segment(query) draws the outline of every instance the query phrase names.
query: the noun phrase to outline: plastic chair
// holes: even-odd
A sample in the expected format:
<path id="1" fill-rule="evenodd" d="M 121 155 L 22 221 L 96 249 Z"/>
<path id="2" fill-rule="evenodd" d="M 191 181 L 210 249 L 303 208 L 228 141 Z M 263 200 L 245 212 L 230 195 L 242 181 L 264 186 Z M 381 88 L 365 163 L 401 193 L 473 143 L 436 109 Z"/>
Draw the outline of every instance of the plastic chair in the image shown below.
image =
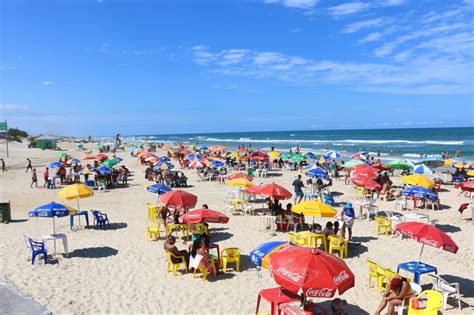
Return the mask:
<path id="1" fill-rule="evenodd" d="M 202 280 L 205 281 L 207 279 L 208 271 L 205 267 L 200 264 L 199 264 L 198 268 L 195 268 L 193 273 L 193 277 L 195 277 L 197 271 L 199 268 L 199 272 L 200 270 L 202 276 Z M 211 266 L 215 271 L 215 264 L 214 260 L 211 260 Z"/>
<path id="2" fill-rule="evenodd" d="M 92 213 L 94 217 L 94 224 L 98 226 L 100 228 L 106 228 L 106 224 L 109 228 L 110 227 L 110 223 L 107 214 L 101 212 L 97 210 L 91 210 Z"/>
<path id="3" fill-rule="evenodd" d="M 249 215 L 253 215 L 255 214 L 253 206 L 249 203 L 244 207 L 243 212 L 245 216 L 248 212 Z"/>
<path id="4" fill-rule="evenodd" d="M 390 283 L 392 279 L 398 277 L 398 278 L 402 278 L 402 276 L 396 272 L 393 271 L 389 268 L 385 268 L 387 269 L 383 269 L 384 275 L 384 281 L 386 281 L 385 286 L 385 291 L 389 291 L 388 290 L 390 286 Z M 410 278 L 406 278 L 408 282 L 412 282 L 412 279 Z"/>
<path id="5" fill-rule="evenodd" d="M 176 276 L 177 271 L 181 265 L 183 265 L 186 273 L 188 270 L 185 258 L 184 256 L 176 256 L 173 254 L 169 252 L 165 252 L 168 257 L 168 258 L 167 270 L 169 273 L 171 265 L 173 268 L 173 276 Z M 173 258 L 180 261 L 177 262 L 175 264 L 172 260 L 172 258 Z"/>
<path id="6" fill-rule="evenodd" d="M 158 207 L 151 204 L 152 203 L 147 202 L 146 204 L 148 211 L 148 218 L 149 220 L 153 220 L 157 219 L 157 217 L 162 208 L 163 207 Z"/>
<path id="7" fill-rule="evenodd" d="M 288 215 L 287 218 L 288 219 L 287 224 L 287 232 L 289 229 L 290 225 L 294 225 L 293 226 L 294 231 L 296 234 L 298 225 L 299 225 L 301 231 L 303 228 L 303 226 L 301 220 L 299 220 L 299 217 L 295 222 L 295 217 L 291 215 Z"/>
<path id="8" fill-rule="evenodd" d="M 181 230 L 183 239 L 185 237 L 189 239 L 189 224 L 167 224 L 166 227 L 166 235 L 169 235 L 173 233 L 173 231 Z"/>
<path id="9" fill-rule="evenodd" d="M 369 260 L 367 260 L 368 267 L 369 271 L 368 286 L 370 289 L 371 285 L 372 279 L 375 278 L 377 283 L 377 290 L 379 293 L 382 292 L 383 283 L 385 278 L 385 272 L 383 268 L 377 263 L 373 261 Z"/>
<path id="10" fill-rule="evenodd" d="M 159 221 L 155 221 L 151 223 L 150 222 L 147 228 L 147 240 L 149 240 L 151 238 L 155 239 L 153 240 L 158 240 L 160 237 L 160 226 L 161 222 Z"/>
<path id="11" fill-rule="evenodd" d="M 253 168 L 249 168 L 247 171 L 247 175 L 250 176 L 254 177 L 254 169 Z"/>
<path id="12" fill-rule="evenodd" d="M 384 234 L 387 236 L 389 232 L 392 234 L 392 224 L 391 219 L 381 216 L 377 216 L 375 217 L 376 223 L 376 235 L 379 235 L 381 229 L 384 229 Z"/>
<path id="13" fill-rule="evenodd" d="M 362 187 L 355 187 L 356 199 L 359 199 L 360 196 L 361 200 L 365 195 L 365 189 Z"/>
<path id="14" fill-rule="evenodd" d="M 443 310 L 446 310 L 447 300 L 449 296 L 454 296 L 458 301 L 458 309 L 461 310 L 460 290 L 459 283 L 450 283 L 445 280 L 439 276 L 434 274 L 427 274 L 432 277 L 432 279 L 433 289 L 441 292 L 443 296 Z"/>
<path id="15" fill-rule="evenodd" d="M 41 242 L 35 241 L 30 238 L 29 237 L 29 242 L 32 253 L 32 265 L 34 265 L 35 260 L 38 255 L 43 255 L 45 265 L 47 262 L 47 250 L 46 250 L 44 242 Z"/>
<path id="16" fill-rule="evenodd" d="M 400 212 L 406 209 L 407 209 L 407 199 L 405 196 L 401 198 L 396 200 L 396 204 L 395 211 L 400 211 Z"/>
<path id="17" fill-rule="evenodd" d="M 99 192 L 102 188 L 105 192 L 106 188 L 105 183 L 105 178 L 97 178 L 97 187 Z"/>
<path id="18" fill-rule="evenodd" d="M 336 236 L 329 236 L 329 254 L 333 254 L 334 251 L 338 251 L 339 253 L 340 258 L 343 259 L 348 256 L 347 255 L 347 245 L 342 237 Z"/>
<path id="19" fill-rule="evenodd" d="M 296 233 L 289 232 L 288 234 L 290 242 L 296 244 L 298 246 L 306 246 L 306 242 L 305 239 L 301 239 L 299 235 L 295 234 Z"/>
<path id="20" fill-rule="evenodd" d="M 331 206 L 334 206 L 335 204 L 335 203 L 334 199 L 332 195 L 325 194 L 323 198 L 324 202 L 325 203 Z"/>
<path id="21" fill-rule="evenodd" d="M 419 300 L 426 295 L 427 299 L 426 306 L 421 309 L 415 309 L 412 304 L 412 300 L 410 300 L 408 308 L 408 315 L 437 315 L 443 304 L 443 296 L 440 292 L 433 290 L 425 290 L 415 298 Z"/>
<path id="22" fill-rule="evenodd" d="M 226 272 L 227 264 L 228 263 L 236 262 L 236 271 L 240 271 L 240 249 L 238 248 L 226 248 L 221 251 L 221 264 L 223 267 L 223 271 Z"/>
<path id="23" fill-rule="evenodd" d="M 412 297 L 405 297 L 402 302 L 402 304 L 395 307 L 395 311 L 396 311 L 398 315 L 404 315 L 404 312 L 407 308 L 409 301 L 409 299 Z M 410 281 L 410 286 L 414 295 L 419 295 L 422 291 L 422 287 L 418 284 L 411 282 Z"/>
<path id="24" fill-rule="evenodd" d="M 378 207 L 374 205 L 368 205 L 367 208 L 367 221 L 369 221 L 372 214 L 375 218 L 378 214 Z"/>

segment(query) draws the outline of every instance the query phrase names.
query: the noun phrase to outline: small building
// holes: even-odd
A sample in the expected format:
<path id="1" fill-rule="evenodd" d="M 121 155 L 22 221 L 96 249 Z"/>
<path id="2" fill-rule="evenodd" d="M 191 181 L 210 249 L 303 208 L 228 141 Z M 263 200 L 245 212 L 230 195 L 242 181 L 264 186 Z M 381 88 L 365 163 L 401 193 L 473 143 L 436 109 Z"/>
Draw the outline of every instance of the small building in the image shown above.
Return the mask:
<path id="1" fill-rule="evenodd" d="M 59 138 L 54 136 L 48 135 L 42 135 L 44 136 L 40 136 L 34 139 L 35 146 L 36 148 L 45 149 L 56 149 L 57 147 L 57 142 L 59 139 Z"/>

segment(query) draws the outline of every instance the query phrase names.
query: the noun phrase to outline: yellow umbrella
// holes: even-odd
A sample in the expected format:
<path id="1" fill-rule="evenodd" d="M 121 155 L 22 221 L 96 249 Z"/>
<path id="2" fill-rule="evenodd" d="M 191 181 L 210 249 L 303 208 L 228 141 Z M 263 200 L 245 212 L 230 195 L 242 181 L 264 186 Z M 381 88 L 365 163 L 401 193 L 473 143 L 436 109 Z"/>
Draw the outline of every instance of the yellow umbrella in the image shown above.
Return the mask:
<path id="1" fill-rule="evenodd" d="M 413 186 L 419 186 L 430 189 L 434 187 L 435 185 L 433 181 L 425 176 L 420 174 L 412 174 L 414 175 L 403 176 L 402 181 L 407 184 Z"/>
<path id="2" fill-rule="evenodd" d="M 278 151 L 271 151 L 267 153 L 267 154 L 273 159 L 279 158 L 282 153 Z"/>
<path id="3" fill-rule="evenodd" d="M 448 159 L 444 161 L 444 166 L 449 166 L 457 161 L 452 159 Z"/>
<path id="4" fill-rule="evenodd" d="M 467 172 L 467 175 L 470 176 L 474 176 L 474 170 L 471 170 Z"/>
<path id="5" fill-rule="evenodd" d="M 472 162 L 467 162 L 464 166 L 464 168 L 469 169 L 467 168 L 472 168 L 474 164 L 474 161 L 470 161 Z"/>
<path id="6" fill-rule="evenodd" d="M 250 181 L 249 181 L 245 178 L 237 178 L 227 181 L 227 185 L 238 187 L 251 187 L 255 185 Z"/>
<path id="7" fill-rule="evenodd" d="M 321 164 L 326 162 L 326 161 L 322 155 L 319 160 L 319 164 L 320 162 Z"/>
<path id="8" fill-rule="evenodd" d="M 334 208 L 327 204 L 318 200 L 311 200 L 309 201 L 305 201 L 300 203 L 293 206 L 292 211 L 293 212 L 310 216 L 327 217 L 335 217 L 337 212 Z"/>
<path id="9" fill-rule="evenodd" d="M 453 167 L 458 168 L 464 168 L 464 163 L 460 161 L 452 165 Z"/>
<path id="10" fill-rule="evenodd" d="M 94 195 L 94 193 L 92 189 L 87 186 L 83 184 L 73 184 L 65 187 L 58 192 L 58 196 L 60 199 L 64 199 L 71 200 L 82 198 L 86 198 Z"/>
<path id="11" fill-rule="evenodd" d="M 82 169 L 82 173 L 80 174 L 88 174 L 94 172 L 87 166 Z"/>
<path id="12" fill-rule="evenodd" d="M 240 159 L 241 156 L 236 152 L 231 152 L 231 153 L 226 156 L 230 158 L 235 158 Z"/>

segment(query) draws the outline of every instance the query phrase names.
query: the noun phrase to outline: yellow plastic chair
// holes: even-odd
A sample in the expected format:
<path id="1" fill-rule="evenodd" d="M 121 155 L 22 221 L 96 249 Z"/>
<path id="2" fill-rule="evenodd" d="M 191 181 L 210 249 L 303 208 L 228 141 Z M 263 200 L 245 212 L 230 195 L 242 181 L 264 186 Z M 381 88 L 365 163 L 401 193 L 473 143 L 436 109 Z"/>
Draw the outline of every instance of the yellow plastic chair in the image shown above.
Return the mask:
<path id="1" fill-rule="evenodd" d="M 384 281 L 386 281 L 385 286 L 385 291 L 388 291 L 390 284 L 391 280 L 394 278 L 399 277 L 397 278 L 402 278 L 402 275 L 399 274 L 391 270 L 390 268 L 385 268 L 387 269 L 383 269 L 384 275 Z M 408 282 L 412 282 L 412 279 L 410 278 L 406 278 Z"/>
<path id="2" fill-rule="evenodd" d="M 296 233 L 289 232 L 288 234 L 290 242 L 296 244 L 298 246 L 304 246 L 306 245 L 306 241 L 305 239 L 301 239 L 299 235 L 295 234 Z"/>
<path id="3" fill-rule="evenodd" d="M 333 254 L 334 251 L 338 251 L 339 253 L 340 258 L 343 259 L 347 257 L 348 253 L 347 245 L 346 241 L 342 237 L 336 236 L 329 236 L 329 254 Z"/>
<path id="4" fill-rule="evenodd" d="M 188 272 L 186 261 L 184 256 L 176 256 L 173 254 L 169 252 L 166 252 L 167 257 L 168 255 L 168 261 L 167 270 L 169 273 L 171 265 L 173 268 L 173 276 L 176 276 L 177 271 L 181 265 L 183 265 L 186 273 L 187 272 Z M 172 260 L 172 258 L 174 258 L 181 261 L 174 263 Z"/>
<path id="5" fill-rule="evenodd" d="M 147 240 L 149 240 L 151 238 L 155 239 L 153 240 L 158 240 L 160 237 L 160 228 L 161 222 L 156 220 L 154 221 L 148 225 L 147 230 Z"/>
<path id="6" fill-rule="evenodd" d="M 152 205 L 151 203 L 147 202 L 146 204 L 148 211 L 148 219 L 151 220 L 156 220 L 157 218 L 158 213 L 161 211 L 162 207 Z"/>
<path id="7" fill-rule="evenodd" d="M 167 224 L 166 227 L 166 235 L 169 235 L 173 233 L 173 231 L 176 231 L 181 230 L 182 235 L 183 239 L 185 236 L 188 240 L 189 238 L 189 224 Z"/>
<path id="8" fill-rule="evenodd" d="M 361 200 L 364 196 L 365 194 L 365 189 L 363 187 L 359 187 L 357 186 L 356 185 L 355 190 L 356 199 L 359 199 L 360 196 Z"/>
<path id="9" fill-rule="evenodd" d="M 205 267 L 200 264 L 199 264 L 198 268 L 195 268 L 194 270 L 193 277 L 196 277 L 196 272 L 199 268 L 199 272 L 200 271 L 202 276 L 202 280 L 205 281 L 207 279 L 208 271 Z M 215 271 L 215 264 L 214 260 L 211 260 L 211 266 Z"/>
<path id="10" fill-rule="evenodd" d="M 376 235 L 379 235 L 381 230 L 383 229 L 386 236 L 388 235 L 388 233 L 392 234 L 392 223 L 391 219 L 381 216 L 377 216 L 375 217 L 376 223 Z"/>
<path id="11" fill-rule="evenodd" d="M 236 263 L 236 268 L 235 270 L 239 272 L 240 270 L 240 249 L 238 248 L 226 248 L 221 251 L 221 265 L 225 273 L 227 269 L 227 263 Z"/>
<path id="12" fill-rule="evenodd" d="M 415 309 L 412 304 L 412 302 L 410 299 L 408 310 L 408 315 L 437 315 L 443 304 L 443 296 L 440 292 L 433 290 L 424 291 L 416 297 L 419 300 L 426 295 L 427 299 L 425 308 L 419 309 Z"/>
<path id="13" fill-rule="evenodd" d="M 373 261 L 369 260 L 367 260 L 367 261 L 369 272 L 368 286 L 370 289 L 371 285 L 372 279 L 375 278 L 377 283 L 377 291 L 380 293 L 382 290 L 383 285 L 385 278 L 385 270 L 377 263 Z"/>

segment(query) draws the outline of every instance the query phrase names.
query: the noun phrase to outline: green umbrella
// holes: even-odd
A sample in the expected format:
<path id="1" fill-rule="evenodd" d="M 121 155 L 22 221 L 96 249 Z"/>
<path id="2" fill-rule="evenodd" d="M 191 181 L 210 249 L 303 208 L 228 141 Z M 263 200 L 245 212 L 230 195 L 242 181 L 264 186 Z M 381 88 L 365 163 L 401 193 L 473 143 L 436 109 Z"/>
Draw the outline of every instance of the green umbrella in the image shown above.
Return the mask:
<path id="1" fill-rule="evenodd" d="M 171 148 L 174 150 L 179 150 L 182 148 L 179 146 L 172 146 Z"/>
<path id="2" fill-rule="evenodd" d="M 61 152 L 57 153 L 57 156 L 61 158 L 65 158 L 69 155 L 68 154 L 64 152 Z"/>
<path id="3" fill-rule="evenodd" d="M 189 148 L 194 148 L 197 146 L 195 144 L 191 144 L 190 143 Z"/>
<path id="4" fill-rule="evenodd" d="M 297 153 L 299 154 L 295 154 L 292 156 L 290 158 L 291 161 L 299 163 L 300 162 L 307 159 L 307 157 L 302 155 L 301 153 Z"/>
<path id="5" fill-rule="evenodd" d="M 343 167 L 346 168 L 351 168 L 359 165 L 366 164 L 366 163 L 361 160 L 357 159 L 353 159 L 349 161 L 345 163 L 344 163 Z"/>
<path id="6" fill-rule="evenodd" d="M 413 167 L 409 162 L 401 160 L 394 160 L 385 164 L 385 166 L 393 169 L 410 170 L 414 169 L 413 168 Z"/>
<path id="7" fill-rule="evenodd" d="M 280 156 L 280 158 L 285 159 L 290 159 L 293 155 L 292 153 L 288 152 L 284 153 Z"/>
<path id="8" fill-rule="evenodd" d="M 111 167 L 112 167 L 120 162 L 120 161 L 114 158 L 109 160 L 104 161 L 101 165 L 104 165 L 110 168 Z"/>

